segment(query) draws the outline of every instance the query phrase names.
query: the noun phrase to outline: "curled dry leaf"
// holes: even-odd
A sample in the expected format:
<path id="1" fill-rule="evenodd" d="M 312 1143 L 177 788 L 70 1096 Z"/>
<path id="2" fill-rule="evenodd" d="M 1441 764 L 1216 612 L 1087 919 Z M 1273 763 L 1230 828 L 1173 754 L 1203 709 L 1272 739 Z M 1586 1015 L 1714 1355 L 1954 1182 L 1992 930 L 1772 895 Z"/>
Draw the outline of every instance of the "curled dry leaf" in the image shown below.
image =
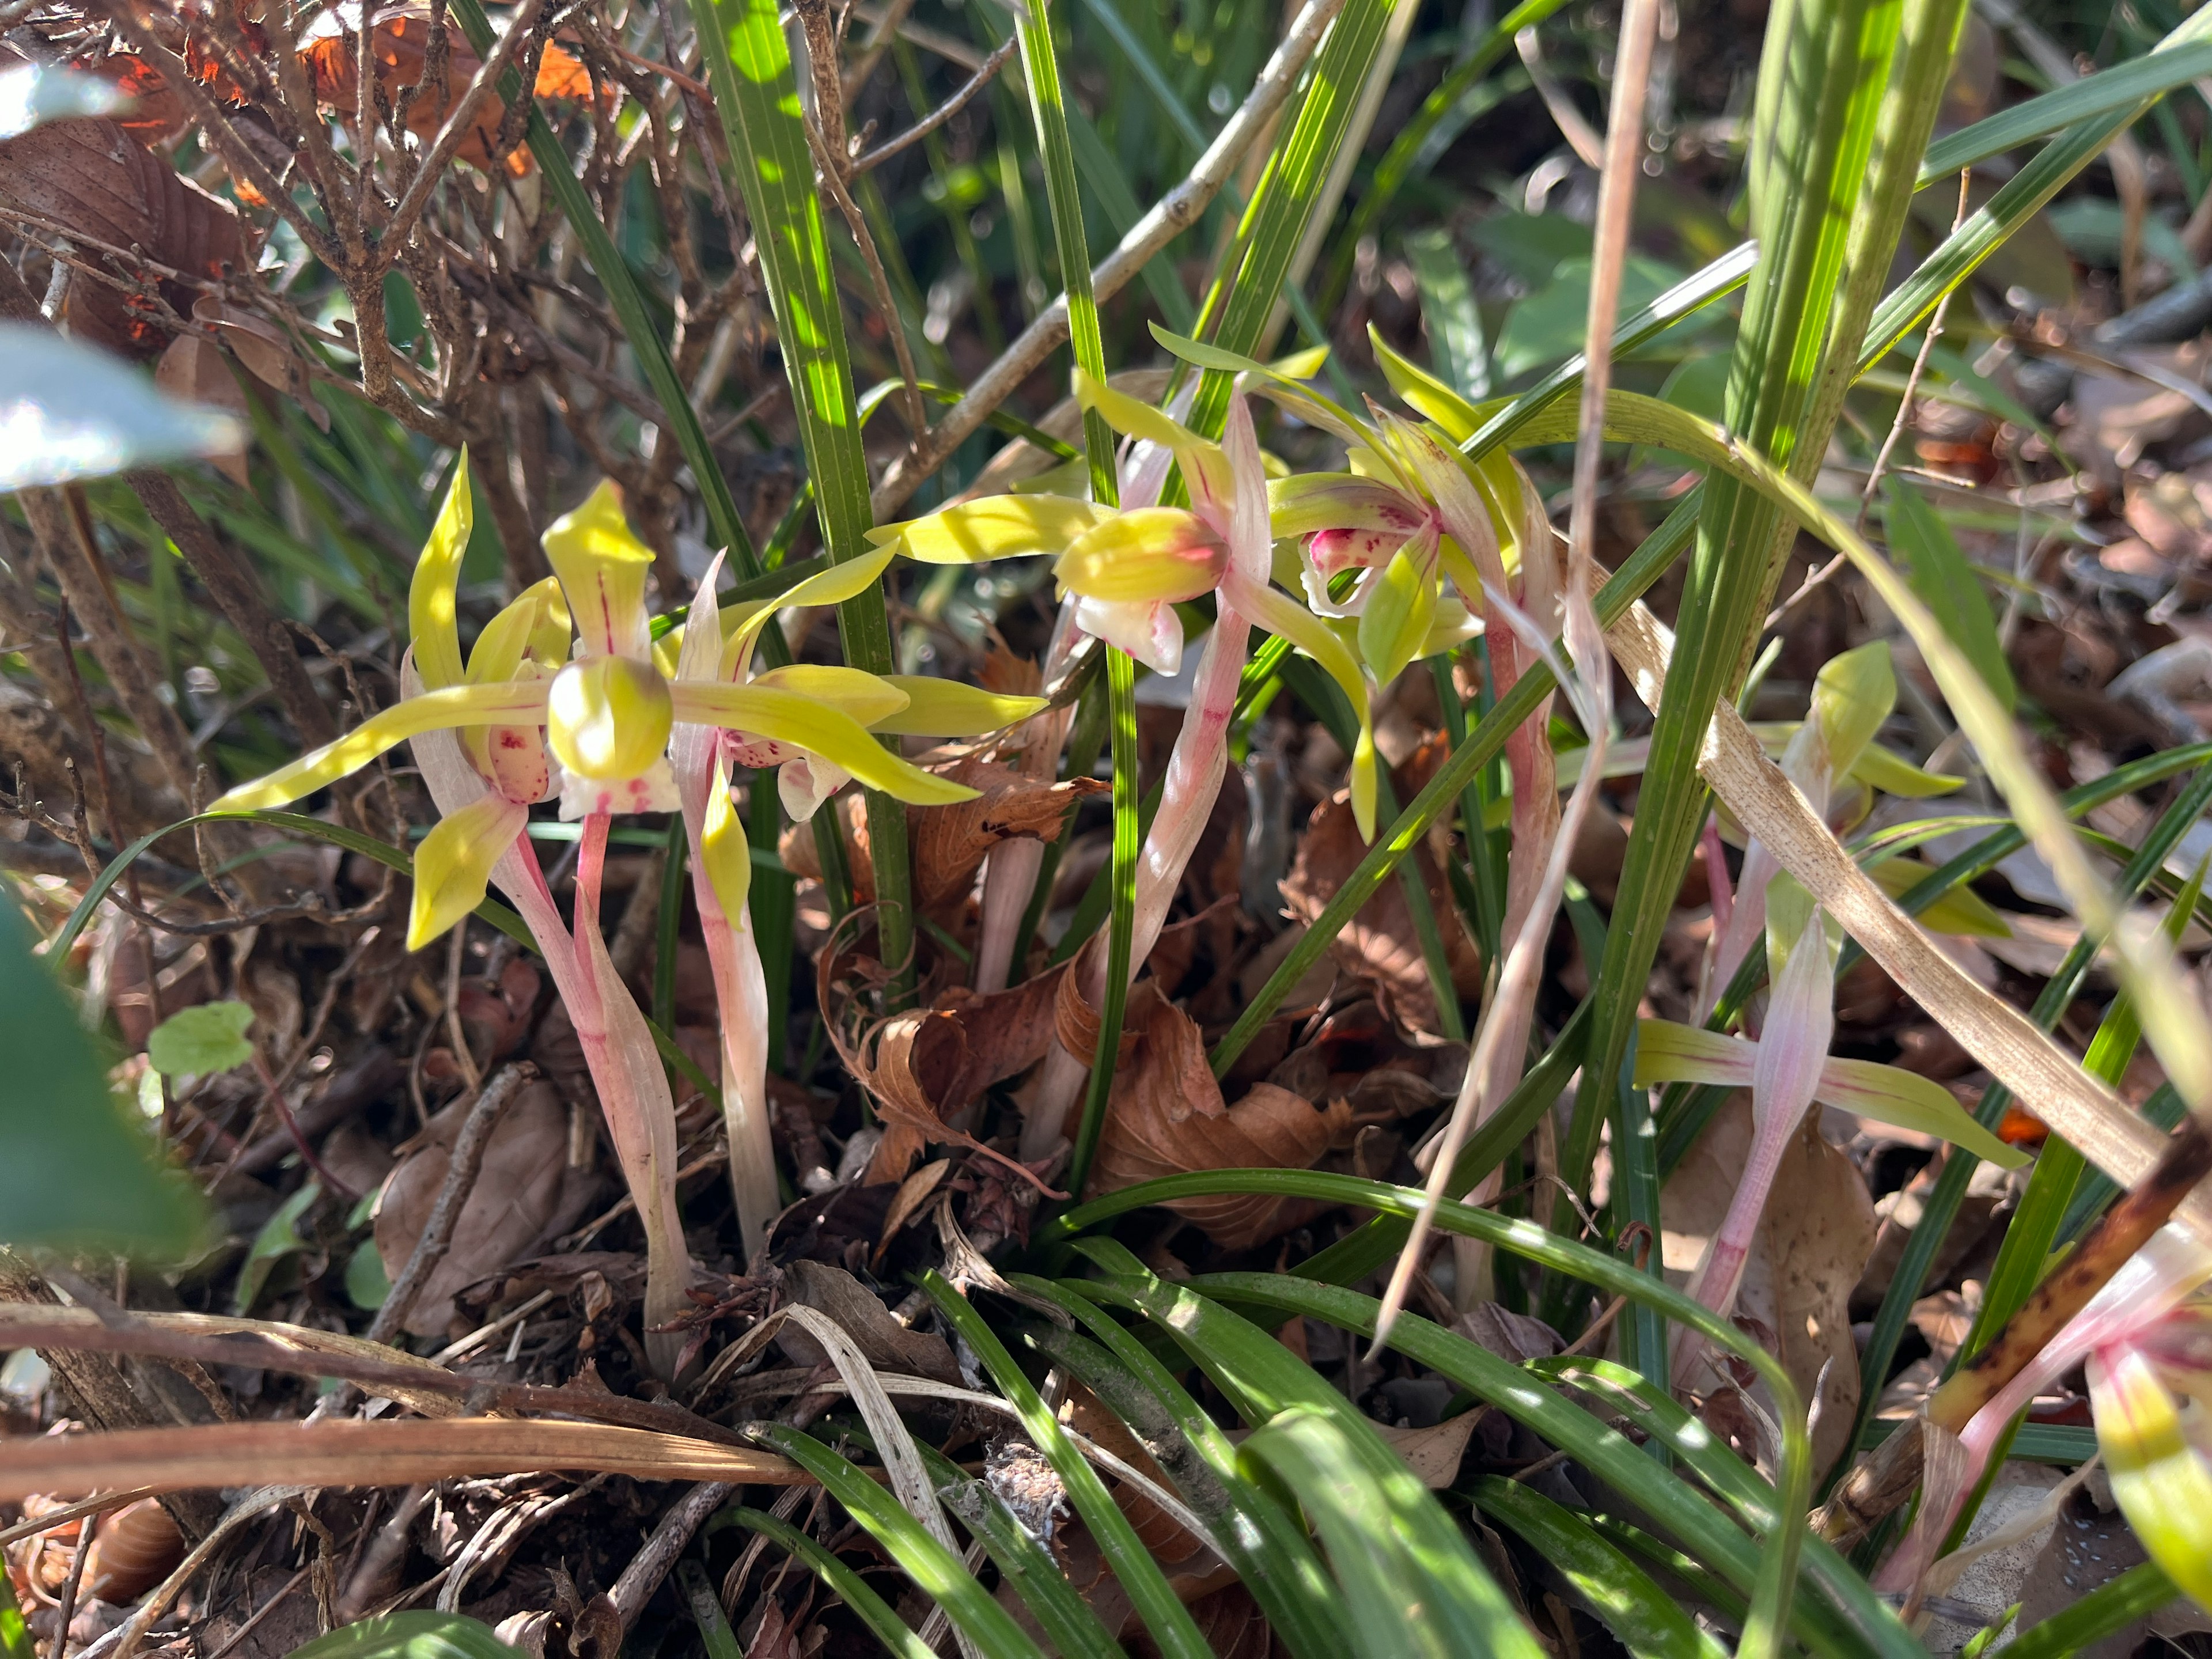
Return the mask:
<path id="1" fill-rule="evenodd" d="M 1130 997 L 1124 1030 L 1135 1036 L 1134 1048 L 1118 1066 L 1090 1187 L 1094 1194 L 1112 1192 L 1150 1179 L 1198 1170 L 1263 1167 L 1310 1168 L 1350 1124 L 1351 1110 L 1340 1099 L 1320 1108 L 1293 1092 L 1268 1084 L 1257 1084 L 1235 1104 L 1226 1104 L 1206 1060 L 1204 1040 L 1194 1021 L 1160 997 L 1153 981 L 1145 981 Z M 1312 1212 L 1307 1203 L 1261 1194 L 1228 1194 L 1179 1200 L 1169 1206 L 1231 1250 L 1250 1248 L 1283 1231 Z"/>
<path id="2" fill-rule="evenodd" d="M 456 1316 L 455 1294 L 529 1255 L 580 1217 L 598 1186 L 597 1177 L 568 1166 L 568 1115 L 554 1087 L 543 1080 L 525 1087 L 507 1108 L 489 1139 L 481 1172 L 461 1212 L 447 1254 L 428 1279 L 408 1317 L 406 1329 L 416 1335 L 441 1335 Z M 383 1194 L 375 1224 L 375 1241 L 388 1277 L 396 1282 L 428 1223 L 447 1171 L 451 1146 L 466 1115 L 466 1097 L 433 1117 L 417 1149 L 395 1170 Z"/>
<path id="3" fill-rule="evenodd" d="M 172 334 L 161 315 L 161 302 L 181 314 L 193 306 L 195 290 L 167 274 L 216 279 L 244 264 L 245 254 L 238 215 L 232 206 L 192 184 L 111 118 L 88 118 L 48 122 L 0 145 L 0 203 L 72 239 L 87 261 L 105 262 L 118 280 L 143 285 L 135 294 L 78 270 L 72 275 L 64 313 L 72 335 L 140 361 L 157 355 Z"/>
<path id="4" fill-rule="evenodd" d="M 979 997 L 960 987 L 943 994 L 935 1008 L 898 1015 L 870 1030 L 854 1035 L 855 998 L 850 981 L 831 979 L 834 953 L 824 951 L 818 972 L 820 1006 L 832 1013 L 828 1025 L 843 1063 L 874 1100 L 886 1128 L 865 1176 L 869 1185 L 902 1182 L 925 1144 L 955 1144 L 977 1150 L 1042 1188 L 1034 1172 L 984 1146 L 950 1121 L 991 1085 L 1017 1075 L 1041 1060 L 1052 1037 L 1054 1000 L 1065 969 L 1060 967 L 1005 991 Z"/>
<path id="5" fill-rule="evenodd" d="M 255 379 L 273 391 L 291 397 L 323 432 L 329 431 L 330 414 L 313 395 L 307 362 L 285 332 L 263 316 L 205 294 L 192 304 L 193 319 L 213 328 L 222 341 Z"/>
<path id="6" fill-rule="evenodd" d="M 1385 1011 L 1407 1029 L 1434 1034 L 1442 1030 L 1422 951 L 1401 883 L 1386 881 L 1331 943 L 1331 953 L 1342 968 L 1370 988 Z M 1367 854 L 1354 820 L 1347 791 L 1341 791 L 1316 809 L 1301 841 L 1291 872 L 1279 886 L 1292 916 L 1310 925 Z M 1458 921 L 1458 910 L 1425 847 L 1413 854 L 1443 934 L 1455 987 L 1464 998 L 1480 994 L 1483 977 L 1479 951 Z"/>
<path id="7" fill-rule="evenodd" d="M 242 431 L 248 411 L 247 398 L 222 349 L 201 334 L 179 333 L 162 351 L 155 365 L 155 383 L 162 392 L 185 402 L 222 410 L 237 418 Z M 234 450 L 210 458 L 220 471 L 242 489 L 250 489 L 251 482 L 243 450 Z"/>
<path id="8" fill-rule="evenodd" d="M 926 1376 L 956 1387 L 961 1380 L 951 1348 L 942 1337 L 903 1327 L 857 1279 L 840 1267 L 803 1259 L 786 1267 L 782 1286 L 789 1300 L 819 1311 L 846 1332 L 870 1364 L 880 1370 Z M 786 1322 L 778 1328 L 776 1340 L 793 1358 L 809 1366 L 826 1364 L 829 1357 L 798 1322 Z"/>
<path id="9" fill-rule="evenodd" d="M 1789 1143 L 1751 1249 L 1736 1305 L 1738 1317 L 1771 1346 L 1808 1402 L 1819 1396 L 1813 1446 L 1816 1466 L 1827 1468 L 1843 1449 L 1856 1413 L 1860 1392 L 1857 1356 L 1850 1332 L 1850 1297 L 1874 1245 L 1877 1223 L 1865 1182 L 1848 1157 L 1820 1137 L 1816 1116 Z M 1662 1190 L 1664 1261 L 1671 1282 L 1684 1284 L 1711 1234 L 1719 1228 L 1741 1176 L 1753 1135 L 1747 1097 L 1738 1092 L 1726 1103 Z"/>
<path id="10" fill-rule="evenodd" d="M 948 926 L 965 905 L 981 866 L 993 847 L 1009 839 L 1057 840 L 1074 807 L 1084 798 L 1109 791 L 1110 785 L 1088 777 L 1045 784 L 997 763 L 969 755 L 933 771 L 980 792 L 975 798 L 950 806 L 908 809 L 916 905 L 923 915 Z M 855 897 L 865 903 L 874 897 L 872 866 L 856 792 L 836 802 Z M 804 879 L 821 878 L 817 848 L 811 827 L 793 824 L 785 830 L 779 848 L 785 866 Z"/>

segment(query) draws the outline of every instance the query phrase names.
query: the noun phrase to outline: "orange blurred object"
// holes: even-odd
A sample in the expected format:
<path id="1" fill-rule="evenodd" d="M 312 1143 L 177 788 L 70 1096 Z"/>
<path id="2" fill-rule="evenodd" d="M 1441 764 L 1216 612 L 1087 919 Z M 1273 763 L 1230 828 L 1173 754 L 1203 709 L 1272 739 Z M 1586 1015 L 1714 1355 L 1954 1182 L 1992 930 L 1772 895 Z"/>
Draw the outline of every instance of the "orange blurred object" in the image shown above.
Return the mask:
<path id="1" fill-rule="evenodd" d="M 2039 1119 L 2014 1103 L 2008 1106 L 1995 1133 L 2009 1146 L 2035 1146 L 2045 1139 L 2049 1133 L 2047 1126 Z"/>

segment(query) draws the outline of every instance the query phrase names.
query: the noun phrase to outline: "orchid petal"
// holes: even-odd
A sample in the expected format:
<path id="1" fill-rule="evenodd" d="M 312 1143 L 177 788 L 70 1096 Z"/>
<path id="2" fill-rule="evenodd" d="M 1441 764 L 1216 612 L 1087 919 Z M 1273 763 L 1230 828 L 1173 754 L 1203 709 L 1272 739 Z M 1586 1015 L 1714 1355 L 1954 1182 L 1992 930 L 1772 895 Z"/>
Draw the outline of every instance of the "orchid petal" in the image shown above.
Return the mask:
<path id="1" fill-rule="evenodd" d="M 1076 627 L 1121 650 L 1158 674 L 1170 678 L 1179 673 L 1185 643 L 1182 621 L 1173 605 L 1164 601 L 1103 601 L 1079 596 L 1073 612 Z"/>
<path id="2" fill-rule="evenodd" d="M 1357 416 L 1337 404 L 1299 382 L 1318 370 L 1327 355 L 1326 349 L 1296 356 L 1274 367 L 1229 349 L 1172 333 L 1156 322 L 1150 325 L 1155 339 L 1171 354 L 1201 368 L 1249 377 L 1249 389 L 1291 410 L 1309 424 L 1330 431 L 1351 442 L 1362 441 L 1367 434 Z M 1295 373 L 1305 357 L 1313 359 L 1314 368 L 1304 374 Z"/>
<path id="3" fill-rule="evenodd" d="M 874 727 L 879 720 L 892 719 L 905 710 L 909 701 L 904 690 L 863 671 L 830 665 L 796 664 L 769 671 L 747 683 L 764 690 L 792 692 L 840 710 L 861 726 Z"/>
<path id="4" fill-rule="evenodd" d="M 1639 1089 L 1662 1083 L 1682 1082 L 1741 1087 L 1751 1085 L 1758 1048 L 1756 1043 L 1680 1022 L 1648 1018 L 1638 1020 L 1632 1085 Z"/>
<path id="5" fill-rule="evenodd" d="M 1848 769 L 1850 775 L 1869 787 L 1893 796 L 1906 799 L 1925 799 L 1952 793 L 1964 785 L 1964 778 L 1927 771 L 1876 743 L 1868 743 Z"/>
<path id="6" fill-rule="evenodd" d="M 568 773 L 603 785 L 643 775 L 666 750 L 673 716 L 669 685 L 657 667 L 623 656 L 592 655 L 571 663 L 554 678 L 546 696 L 547 742 Z"/>
<path id="7" fill-rule="evenodd" d="M 473 527 L 468 451 L 464 445 L 437 519 L 417 558 L 409 592 L 409 632 L 424 685 L 434 690 L 459 684 L 463 677 L 456 617 L 456 595 L 460 568 Z"/>
<path id="8" fill-rule="evenodd" d="M 802 752 L 778 767 L 776 776 L 780 801 L 787 816 L 795 823 L 808 823 L 820 807 L 850 780 L 852 774 L 830 762 Z"/>
<path id="9" fill-rule="evenodd" d="M 1809 1107 L 1819 1089 L 1833 1032 L 1833 978 L 1827 937 L 1820 905 L 1813 902 L 1773 979 L 1770 1008 L 1752 1079 L 1753 1115 L 1763 1133 L 1771 1122 L 1793 1128 Z M 1795 884 L 1778 877 L 1769 893 L 1770 940 L 1778 931 L 1776 918 L 1788 919 L 1782 892 Z"/>
<path id="10" fill-rule="evenodd" d="M 239 811 L 273 808 L 294 801 L 356 771 L 407 738 L 427 731 L 491 724 L 535 725 L 544 720 L 549 686 L 543 681 L 514 681 L 477 685 L 457 685 L 424 692 L 374 715 L 349 733 L 260 779 L 229 791 L 214 805 L 214 810 Z"/>
<path id="11" fill-rule="evenodd" d="M 1435 503 L 1442 530 L 1471 561 L 1481 581 L 1505 590 L 1505 572 L 1496 523 L 1490 507 L 1455 452 L 1445 448 L 1426 432 L 1394 416 L 1386 417 L 1387 427 L 1425 490 Z M 1480 599 L 1480 589 L 1464 595 L 1471 603 Z"/>
<path id="12" fill-rule="evenodd" d="M 1812 698 L 1813 724 L 1817 723 L 1831 781 L 1850 773 L 1894 707 L 1897 692 L 1888 641 L 1876 641 L 1832 657 L 1817 672 Z"/>
<path id="13" fill-rule="evenodd" d="M 1450 595 L 1439 596 L 1428 634 L 1415 653 L 1417 659 L 1425 659 L 1450 651 L 1486 632 L 1486 625 L 1482 617 L 1471 612 L 1461 600 Z M 1572 780 L 1560 780 L 1561 787 L 1570 787 Z"/>
<path id="14" fill-rule="evenodd" d="M 1123 434 L 1155 443 L 1174 453 L 1196 502 L 1225 505 L 1234 495 L 1227 460 L 1218 445 L 1199 437 L 1171 417 L 1079 369 L 1074 373 L 1074 391 L 1078 403 L 1086 412 L 1096 411 Z"/>
<path id="15" fill-rule="evenodd" d="M 650 642 L 643 593 L 654 555 L 629 529 L 613 481 L 603 480 L 580 506 L 556 520 L 541 538 L 542 545 L 562 586 L 585 654 L 645 658 Z"/>
<path id="16" fill-rule="evenodd" d="M 2096 1428 L 2115 1499 L 2153 1560 L 2200 1606 L 2212 1608 L 2212 1469 L 2191 1438 L 2166 1385 L 2150 1358 L 2129 1346 L 2117 1345 L 2093 1354 L 2087 1370 Z"/>
<path id="17" fill-rule="evenodd" d="M 885 750 L 865 728 L 841 710 L 797 693 L 760 687 L 679 683 L 672 690 L 677 720 L 732 729 L 790 744 L 834 762 L 866 784 L 914 805 L 946 805 L 973 799 L 979 792 L 928 773 Z"/>
<path id="18" fill-rule="evenodd" d="M 416 850 L 406 949 L 418 951 L 447 932 L 484 901 L 492 869 L 522 832 L 529 817 L 526 806 L 520 803 L 492 793 L 438 820 Z"/>
<path id="19" fill-rule="evenodd" d="M 1082 598 L 1115 603 L 1188 600 L 1213 591 L 1228 561 L 1228 552 L 1215 528 L 1199 514 L 1180 507 L 1135 507 L 1115 515 L 1077 538 L 1054 563 L 1054 575 L 1068 589 Z"/>
<path id="20" fill-rule="evenodd" d="M 1360 612 L 1358 636 L 1361 653 L 1379 686 L 1390 684 L 1407 666 L 1426 638 L 1435 617 L 1437 596 L 1434 531 L 1432 526 L 1394 555 Z"/>
<path id="21" fill-rule="evenodd" d="M 1240 396 L 1232 398 L 1224 425 L 1224 453 L 1228 460 L 1232 486 L 1227 526 L 1231 565 L 1249 582 L 1263 585 L 1267 580 L 1273 541 L 1267 475 L 1247 400 Z"/>
<path id="22" fill-rule="evenodd" d="M 865 722 L 879 735 L 915 735 L 951 738 L 979 737 L 999 731 L 1041 712 L 1049 705 L 1045 698 L 993 693 L 974 686 L 935 677 L 889 675 L 880 677 L 882 683 L 906 693 L 908 700 L 906 708 L 890 716 Z"/>
<path id="23" fill-rule="evenodd" d="M 530 587 L 489 621 L 480 633 L 469 654 L 465 680 L 476 684 L 515 679 L 526 661 L 540 660 L 556 669 L 565 660 L 568 626 L 557 578 L 549 577 Z M 549 658 L 539 649 L 547 635 L 550 616 L 559 613 L 561 648 Z"/>
<path id="24" fill-rule="evenodd" d="M 1425 514 L 1417 510 L 1403 492 L 1382 483 L 1349 473 L 1311 473 L 1271 480 L 1267 485 L 1273 535 L 1278 538 L 1302 536 L 1329 529 L 1397 531 L 1401 538 L 1417 529 Z"/>
<path id="25" fill-rule="evenodd" d="M 1232 573 L 1224 583 L 1222 595 L 1235 610 L 1267 630 L 1289 641 L 1334 678 L 1360 723 L 1352 762 L 1350 788 L 1356 823 L 1364 843 L 1373 840 L 1379 791 L 1369 684 L 1350 647 L 1328 624 L 1289 598 L 1265 584 L 1248 580 Z"/>
<path id="26" fill-rule="evenodd" d="M 727 922 L 734 925 L 746 915 L 751 875 L 751 851 L 744 824 L 737 814 L 730 787 L 722 777 L 710 778 L 697 854 Z"/>
<path id="27" fill-rule="evenodd" d="M 771 599 L 733 608 L 722 617 L 730 632 L 720 655 L 720 678 L 737 678 L 750 661 L 754 643 L 771 617 L 784 609 L 841 604 L 872 587 L 893 559 L 895 550 L 885 546 L 870 554 L 840 562 L 803 579 Z"/>
<path id="28" fill-rule="evenodd" d="M 1056 494 L 1025 493 L 989 496 L 950 506 L 921 518 L 870 529 L 866 534 L 872 545 L 890 547 L 898 554 L 919 563 L 964 565 L 986 562 L 1002 558 L 1057 554 L 1086 531 L 1111 516 L 1113 509 Z"/>
<path id="29" fill-rule="evenodd" d="M 2019 1168 L 2028 1162 L 2028 1154 L 2004 1142 L 1973 1118 L 1948 1091 L 1932 1079 L 1896 1066 L 1861 1060 L 1831 1057 L 1822 1067 L 1817 1097 L 1826 1103 L 1884 1123 L 1943 1139 L 2002 1169 Z"/>

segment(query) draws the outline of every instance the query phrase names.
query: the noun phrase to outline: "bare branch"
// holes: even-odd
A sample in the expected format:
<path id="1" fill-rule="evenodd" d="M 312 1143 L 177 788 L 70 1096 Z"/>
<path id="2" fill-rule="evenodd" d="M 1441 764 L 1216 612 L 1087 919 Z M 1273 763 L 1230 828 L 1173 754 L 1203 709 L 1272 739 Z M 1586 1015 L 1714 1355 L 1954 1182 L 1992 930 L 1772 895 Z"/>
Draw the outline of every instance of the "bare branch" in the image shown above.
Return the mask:
<path id="1" fill-rule="evenodd" d="M 928 115 L 897 136 L 861 156 L 852 164 L 853 173 L 865 173 L 888 161 L 943 125 L 986 87 L 1019 46 L 1019 36 L 1010 36 L 961 88 Z"/>

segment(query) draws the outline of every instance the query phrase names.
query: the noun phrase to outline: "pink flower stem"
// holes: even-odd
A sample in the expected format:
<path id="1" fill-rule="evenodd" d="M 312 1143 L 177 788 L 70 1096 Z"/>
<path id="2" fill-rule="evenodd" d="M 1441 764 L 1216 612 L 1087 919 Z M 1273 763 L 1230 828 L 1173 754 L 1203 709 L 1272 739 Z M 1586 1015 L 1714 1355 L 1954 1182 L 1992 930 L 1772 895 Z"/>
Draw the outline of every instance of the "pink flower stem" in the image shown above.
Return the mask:
<path id="1" fill-rule="evenodd" d="M 1141 850 L 1137 877 L 1130 964 L 1131 983 L 1155 945 L 1185 870 L 1217 799 L 1227 767 L 1227 732 L 1249 646 L 1249 622 L 1223 599 L 1205 647 L 1183 724 L 1170 760 L 1157 813 Z M 1066 1116 L 1091 1068 L 1056 1043 L 1048 1053 L 1024 1125 L 1018 1156 L 1032 1164 L 1051 1155 L 1064 1134 Z M 1086 949 L 1070 969 L 1081 975 L 1078 988 L 1089 1005 L 1097 1007 L 1106 996 L 1107 964 L 1103 951 Z"/>

